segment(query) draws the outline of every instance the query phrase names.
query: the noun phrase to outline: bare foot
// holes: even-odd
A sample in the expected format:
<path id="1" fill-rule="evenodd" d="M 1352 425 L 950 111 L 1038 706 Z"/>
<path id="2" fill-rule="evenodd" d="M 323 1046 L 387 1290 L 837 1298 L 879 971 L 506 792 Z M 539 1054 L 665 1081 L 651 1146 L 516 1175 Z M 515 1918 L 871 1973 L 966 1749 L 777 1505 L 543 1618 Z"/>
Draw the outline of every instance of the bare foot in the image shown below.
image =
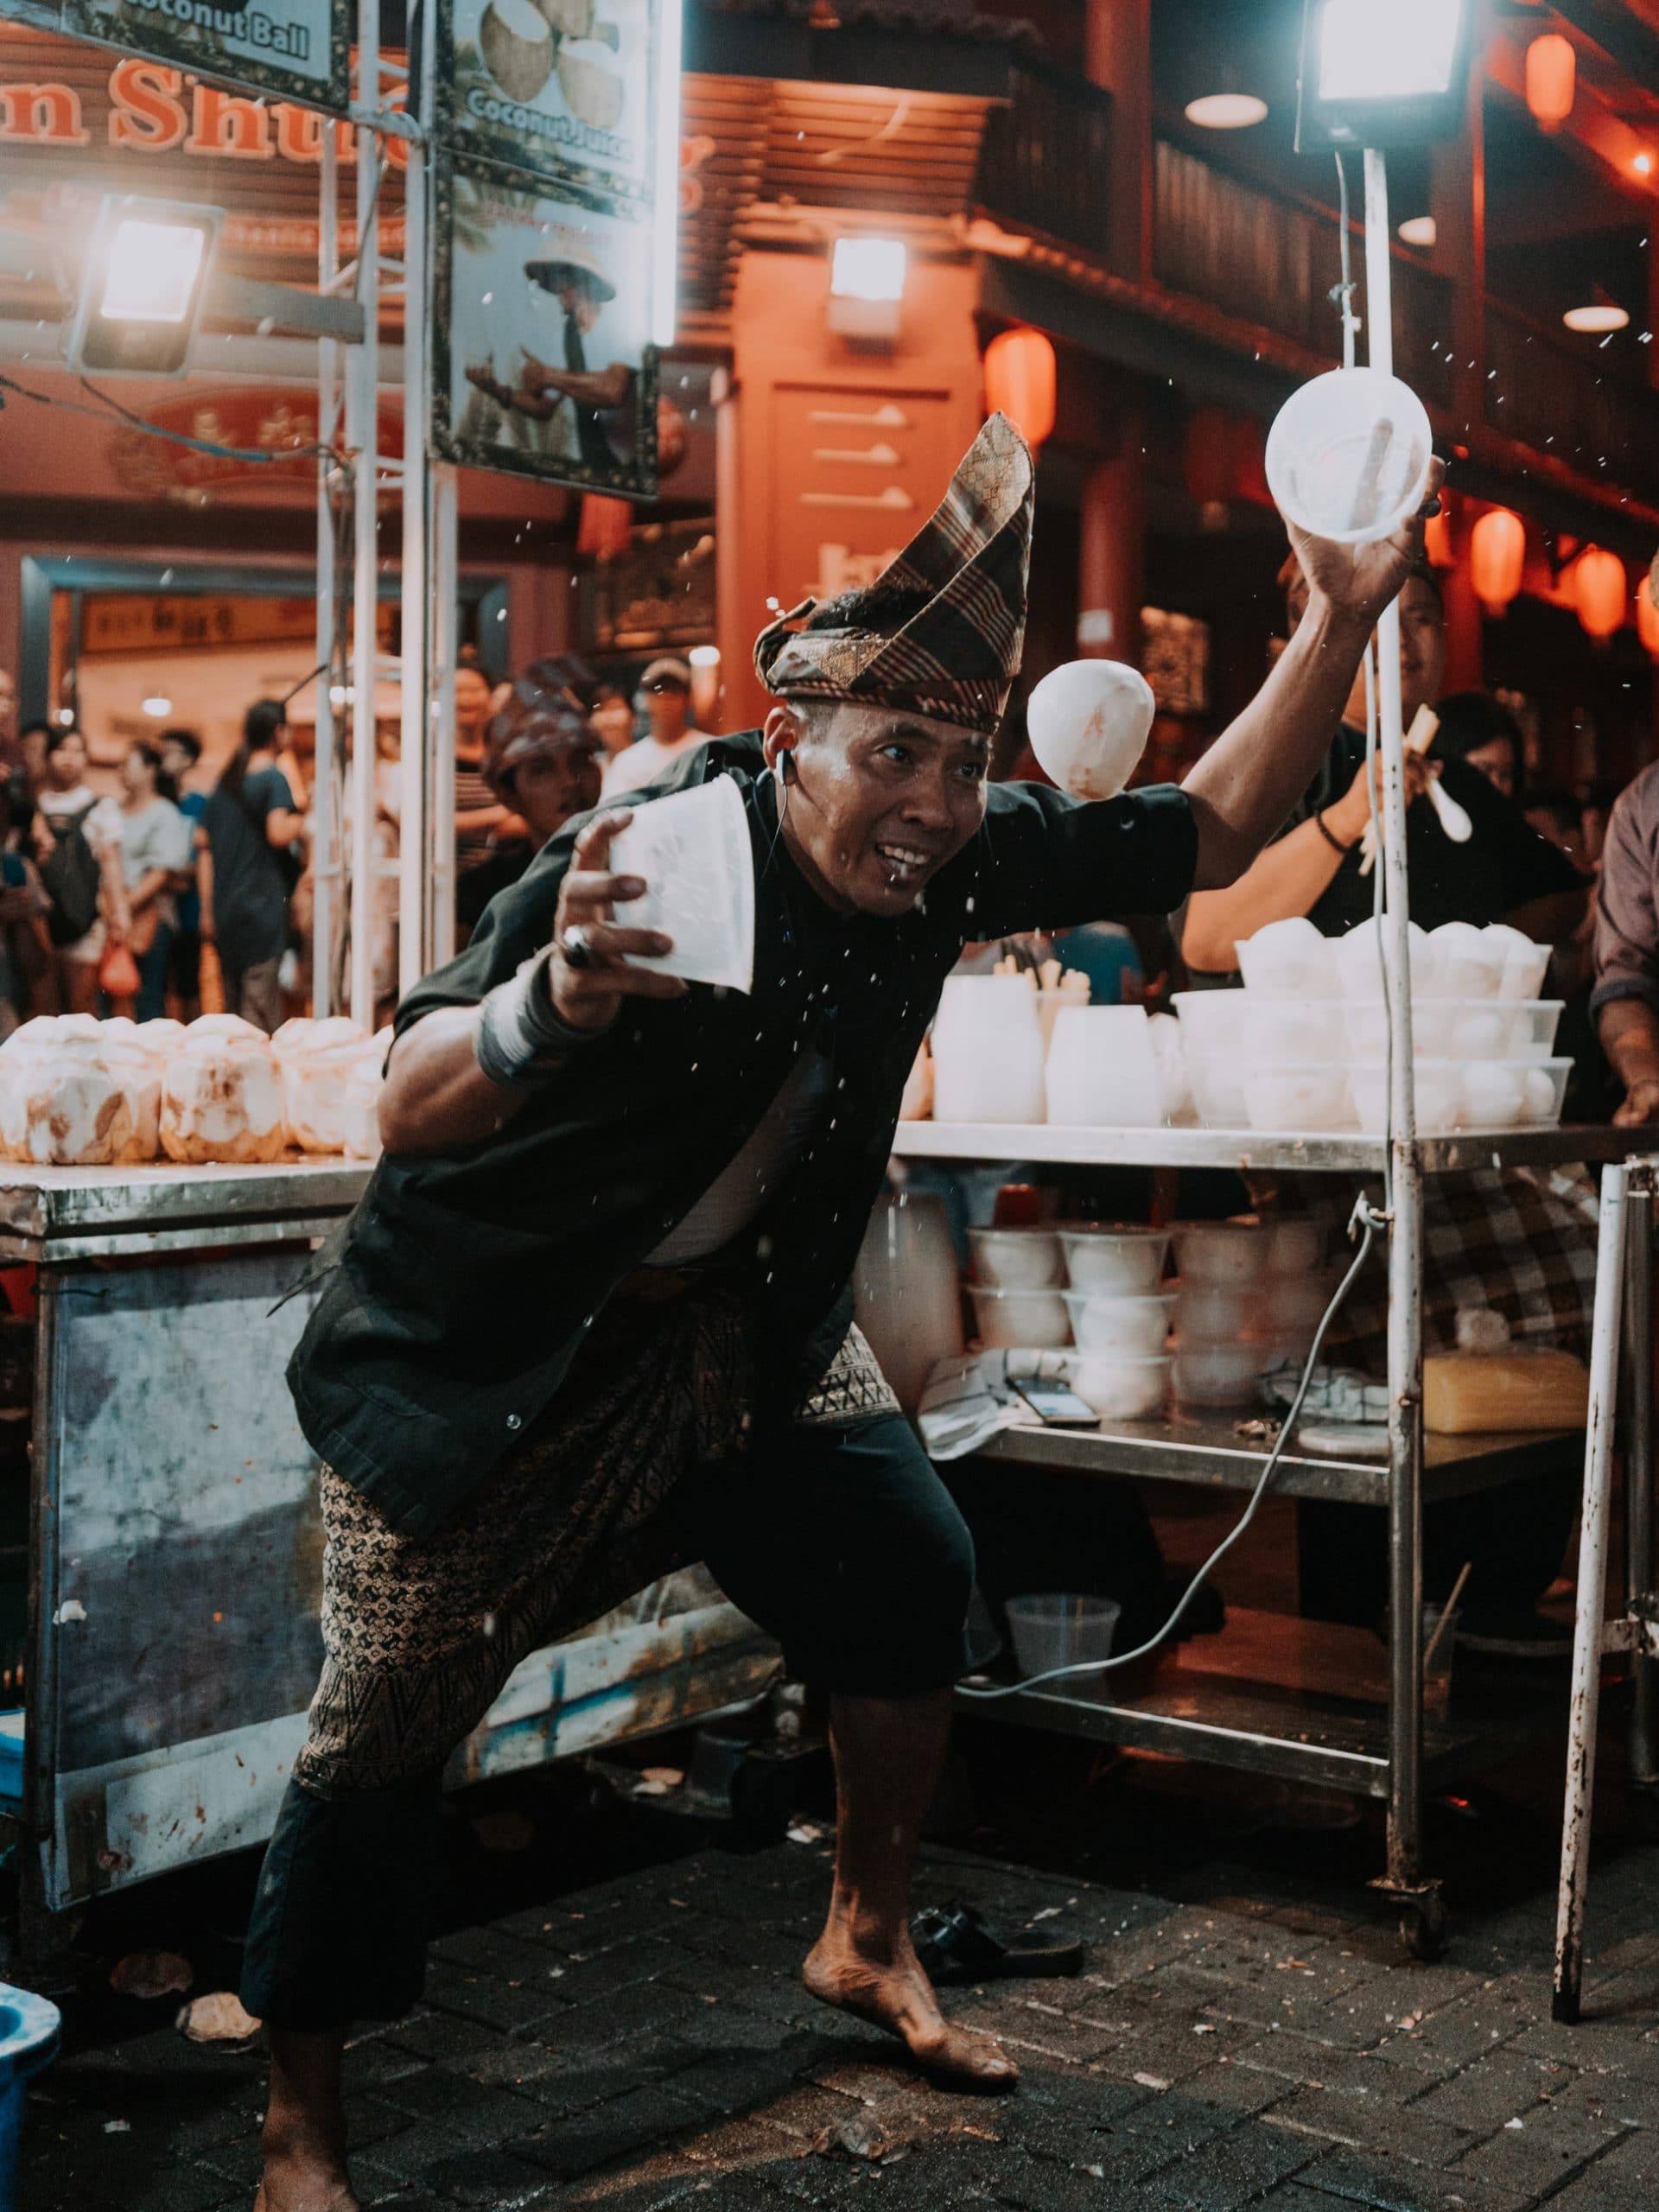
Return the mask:
<path id="1" fill-rule="evenodd" d="M 266 2151 L 264 2176 L 254 2199 L 253 2212 L 359 2212 L 359 2203 L 344 2173 L 338 2164 Z"/>
<path id="2" fill-rule="evenodd" d="M 822 2001 L 864 2018 L 899 2037 L 929 2074 L 966 2086 L 1000 2091 L 1014 2088 L 1019 2081 L 1018 2069 L 992 2037 L 952 2025 L 942 2015 L 931 1985 L 905 1934 L 896 1952 L 879 1957 L 856 1946 L 850 1933 L 830 1928 L 814 1948 L 804 1967 L 803 1980 L 809 1992 Z"/>

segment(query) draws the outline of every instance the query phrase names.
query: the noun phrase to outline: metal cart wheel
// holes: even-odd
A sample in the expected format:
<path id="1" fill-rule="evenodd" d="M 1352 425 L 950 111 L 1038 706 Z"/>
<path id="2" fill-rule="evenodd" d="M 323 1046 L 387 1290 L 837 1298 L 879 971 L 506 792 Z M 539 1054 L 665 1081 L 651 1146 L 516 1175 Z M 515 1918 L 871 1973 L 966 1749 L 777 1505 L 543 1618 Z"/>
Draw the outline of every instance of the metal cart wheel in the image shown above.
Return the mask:
<path id="1" fill-rule="evenodd" d="M 1450 1939 L 1450 1914 L 1439 1891 L 1431 1891 L 1404 1907 L 1399 1923 L 1401 1936 L 1411 1957 L 1428 1963 L 1439 1961 L 1446 1953 Z"/>

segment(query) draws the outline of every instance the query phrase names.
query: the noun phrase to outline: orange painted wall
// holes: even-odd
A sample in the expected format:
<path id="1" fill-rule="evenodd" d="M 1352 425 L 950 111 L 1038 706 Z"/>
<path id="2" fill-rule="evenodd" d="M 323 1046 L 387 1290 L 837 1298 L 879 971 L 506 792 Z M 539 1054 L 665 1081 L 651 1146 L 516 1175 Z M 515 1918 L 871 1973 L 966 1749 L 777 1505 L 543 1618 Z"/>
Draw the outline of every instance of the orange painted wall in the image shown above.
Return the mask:
<path id="1" fill-rule="evenodd" d="M 791 607 L 809 593 L 822 596 L 871 579 L 930 514 L 983 417 L 972 264 L 911 261 L 899 341 L 880 352 L 852 345 L 828 330 L 829 254 L 750 251 L 742 255 L 733 314 L 734 374 L 721 422 L 719 633 L 725 690 L 720 724 L 731 731 L 762 720 L 766 699 L 752 670 L 752 642 L 771 617 L 768 599 Z"/>

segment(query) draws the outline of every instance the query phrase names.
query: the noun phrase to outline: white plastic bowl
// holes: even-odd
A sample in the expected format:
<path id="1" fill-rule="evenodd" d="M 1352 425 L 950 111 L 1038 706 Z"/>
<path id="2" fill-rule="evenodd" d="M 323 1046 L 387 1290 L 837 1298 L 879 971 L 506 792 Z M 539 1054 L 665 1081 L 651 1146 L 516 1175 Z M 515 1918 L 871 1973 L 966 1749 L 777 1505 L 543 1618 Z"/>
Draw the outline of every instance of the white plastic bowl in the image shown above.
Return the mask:
<path id="1" fill-rule="evenodd" d="M 1020 1289 L 1040 1289 L 1061 1284 L 1065 1279 L 1065 1264 L 1059 1238 L 1052 1230 L 1039 1228 L 970 1228 L 968 1232 L 976 1276 L 987 1287 Z"/>
<path id="2" fill-rule="evenodd" d="M 1334 941 L 1326 939 L 1306 917 L 1293 917 L 1264 925 L 1253 937 L 1237 943 L 1236 952 L 1247 991 L 1261 998 L 1300 1001 L 1336 999 L 1342 994 Z"/>
<path id="3" fill-rule="evenodd" d="M 1490 945 L 1502 951 L 1503 957 L 1500 996 L 1511 1001 L 1535 1001 L 1541 990 L 1551 953 L 1550 946 L 1535 943 L 1505 924 L 1489 925 L 1482 933 Z"/>
<path id="4" fill-rule="evenodd" d="M 1224 1057 L 1202 1058 L 1187 1054 L 1186 1071 L 1200 1124 L 1210 1128 L 1243 1128 L 1247 1124 L 1247 1114 L 1239 1060 L 1236 1052 Z"/>
<path id="5" fill-rule="evenodd" d="M 1071 1290 L 1064 1294 L 1075 1344 L 1083 1351 L 1123 1356 L 1154 1357 L 1164 1351 L 1176 1301 L 1173 1294 L 1143 1296 L 1122 1296 Z"/>
<path id="6" fill-rule="evenodd" d="M 1354 1116 L 1346 1070 L 1340 1064 L 1306 1064 L 1265 1066 L 1246 1071 L 1243 1085 L 1249 1125 L 1255 1130 L 1301 1134 L 1326 1132 L 1352 1128 Z"/>
<path id="7" fill-rule="evenodd" d="M 1269 431 L 1264 456 L 1268 482 L 1281 512 L 1305 530 L 1337 543 L 1358 545 L 1379 542 L 1415 512 L 1424 498 L 1433 453 L 1433 431 L 1422 402 L 1408 385 L 1380 370 L 1356 367 L 1327 372 L 1299 387 L 1280 410 Z"/>
<path id="8" fill-rule="evenodd" d="M 1169 1244 L 1169 1231 L 1144 1225 L 1063 1225 L 1058 1232 L 1071 1284 L 1076 1290 L 1120 1295 L 1146 1294 L 1155 1291 L 1162 1276 Z"/>
<path id="9" fill-rule="evenodd" d="M 1193 1408 L 1226 1408 L 1254 1402 L 1265 1353 L 1255 1344 L 1215 1343 L 1183 1339 L 1176 1344 L 1171 1373 L 1176 1403 Z"/>
<path id="10" fill-rule="evenodd" d="M 1072 1388 L 1103 1420 L 1136 1420 L 1154 1417 L 1163 1410 L 1168 1394 L 1172 1359 L 1166 1353 L 1148 1357 L 1132 1357 L 1091 1353 L 1079 1357 L 1073 1365 Z"/>
<path id="11" fill-rule="evenodd" d="M 1443 924 L 1429 933 L 1428 942 L 1437 965 L 1436 995 L 1453 999 L 1497 999 L 1502 995 L 1508 970 L 1509 948 L 1505 943 L 1490 938 L 1484 930 L 1465 923 L 1453 921 Z"/>
<path id="12" fill-rule="evenodd" d="M 1177 1224 L 1173 1233 L 1179 1271 L 1183 1285 L 1199 1282 L 1232 1286 L 1250 1286 L 1259 1281 L 1268 1270 L 1273 1234 L 1268 1224 L 1243 1219 Z"/>
<path id="13" fill-rule="evenodd" d="M 981 1343 L 986 1347 L 1046 1349 L 1064 1347 L 1070 1343 L 1070 1328 L 1063 1293 L 1058 1289 L 1007 1289 L 970 1286 Z"/>

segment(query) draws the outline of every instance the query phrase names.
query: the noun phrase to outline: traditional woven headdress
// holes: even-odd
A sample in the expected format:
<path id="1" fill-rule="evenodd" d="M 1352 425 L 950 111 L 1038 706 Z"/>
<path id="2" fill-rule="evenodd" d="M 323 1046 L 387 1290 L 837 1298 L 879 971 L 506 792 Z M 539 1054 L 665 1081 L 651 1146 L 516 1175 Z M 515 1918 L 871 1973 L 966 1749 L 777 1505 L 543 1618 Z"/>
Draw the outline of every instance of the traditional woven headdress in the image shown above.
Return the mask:
<path id="1" fill-rule="evenodd" d="M 815 613 L 810 599 L 764 629 L 754 645 L 754 666 L 767 690 L 782 698 L 814 697 L 885 706 L 993 734 L 1000 723 L 1023 648 L 1034 487 L 1031 453 L 1014 423 L 1000 413 L 992 416 L 962 461 L 938 510 L 868 591 L 849 594 L 828 610 L 833 626 L 792 631 L 790 626 Z M 898 605 L 900 613 L 884 619 L 883 608 Z"/>

